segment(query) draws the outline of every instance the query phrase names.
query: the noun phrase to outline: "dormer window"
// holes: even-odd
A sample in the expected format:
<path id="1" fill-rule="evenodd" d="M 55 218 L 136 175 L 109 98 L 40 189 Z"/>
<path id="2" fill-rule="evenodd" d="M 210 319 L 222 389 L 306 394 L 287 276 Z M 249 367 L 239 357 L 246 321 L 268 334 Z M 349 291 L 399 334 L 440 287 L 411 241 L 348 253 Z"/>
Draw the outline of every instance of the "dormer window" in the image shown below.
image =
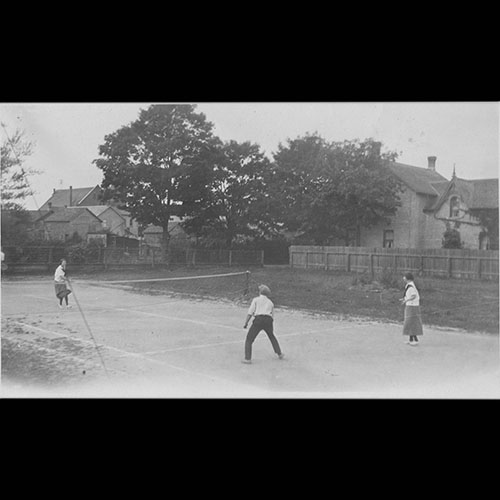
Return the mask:
<path id="1" fill-rule="evenodd" d="M 455 196 L 450 199 L 450 218 L 454 218 L 459 217 L 460 211 L 460 202 L 458 197 L 456 196 Z"/>

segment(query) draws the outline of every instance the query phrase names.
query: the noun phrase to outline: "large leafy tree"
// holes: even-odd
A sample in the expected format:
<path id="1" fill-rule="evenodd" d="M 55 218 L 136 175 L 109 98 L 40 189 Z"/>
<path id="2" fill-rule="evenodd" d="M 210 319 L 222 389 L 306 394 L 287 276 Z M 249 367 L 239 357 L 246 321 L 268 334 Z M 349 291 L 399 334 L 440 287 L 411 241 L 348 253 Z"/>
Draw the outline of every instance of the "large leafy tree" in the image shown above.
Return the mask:
<path id="1" fill-rule="evenodd" d="M 140 224 L 147 225 L 153 224 L 163 228 L 162 250 L 163 258 L 168 261 L 169 235 L 169 221 L 172 216 L 182 216 L 192 213 L 205 200 L 212 177 L 212 167 L 220 141 L 212 133 L 213 124 L 207 121 L 204 113 L 196 113 L 196 105 L 153 105 L 141 111 L 137 120 L 105 137 L 105 142 L 99 148 L 100 157 L 93 162 L 103 171 L 104 177 L 101 186 L 104 191 L 104 199 L 116 199 Z"/>
<path id="2" fill-rule="evenodd" d="M 184 227 L 190 232 L 210 240 L 220 242 L 229 247 L 239 238 L 262 236 L 270 231 L 272 222 L 266 210 L 268 195 L 266 191 L 266 176 L 270 169 L 270 162 L 260 150 L 259 145 L 248 142 L 240 143 L 232 140 L 221 145 L 218 150 L 218 155 L 213 167 L 213 177 L 210 186 L 210 195 L 192 212 L 192 216 L 184 223 Z"/>
<path id="3" fill-rule="evenodd" d="M 4 132 L 2 142 L 0 147 L 1 199 L 1 204 L 2 210 L 19 210 L 23 208 L 23 201 L 32 194 L 29 182 L 29 176 L 38 172 L 28 169 L 24 166 L 26 160 L 33 152 L 34 144 L 26 139 L 24 131 L 18 129 L 10 136 L 7 131 L 6 124 L 1 124 Z"/>
<path id="4" fill-rule="evenodd" d="M 277 150 L 274 154 L 274 162 L 272 172 L 268 176 L 269 191 L 271 200 L 269 210 L 276 221 L 280 221 L 283 229 L 292 232 L 303 232 L 311 216 L 310 209 L 317 196 L 321 182 L 319 174 L 324 166 L 328 155 L 328 147 L 326 141 L 316 134 L 306 134 L 305 136 L 292 140 L 288 140 L 286 146 L 280 143 Z"/>
<path id="5" fill-rule="evenodd" d="M 395 159 L 396 153 L 381 153 L 381 144 L 370 139 L 328 143 L 319 137 L 308 135 L 290 142 L 288 148 L 281 148 L 275 156 L 277 177 L 282 179 L 275 191 L 277 200 L 287 228 L 298 232 L 305 239 L 317 244 L 324 244 L 333 239 L 342 239 L 349 244 L 352 233 L 359 234 L 359 229 L 388 221 L 389 217 L 395 214 L 399 203 L 400 184 L 387 167 L 387 162 Z"/>
<path id="6" fill-rule="evenodd" d="M 1 221 L 1 234 L 2 244 L 20 244 L 26 241 L 29 236 L 30 217 L 24 206 L 24 200 L 32 194 L 28 176 L 39 173 L 35 170 L 26 168 L 25 164 L 26 160 L 33 152 L 34 144 L 25 138 L 25 132 L 18 129 L 11 135 L 7 132 L 7 126 L 2 122 L 3 133 L 2 142 L 0 148 L 0 192 L 2 216 Z"/>

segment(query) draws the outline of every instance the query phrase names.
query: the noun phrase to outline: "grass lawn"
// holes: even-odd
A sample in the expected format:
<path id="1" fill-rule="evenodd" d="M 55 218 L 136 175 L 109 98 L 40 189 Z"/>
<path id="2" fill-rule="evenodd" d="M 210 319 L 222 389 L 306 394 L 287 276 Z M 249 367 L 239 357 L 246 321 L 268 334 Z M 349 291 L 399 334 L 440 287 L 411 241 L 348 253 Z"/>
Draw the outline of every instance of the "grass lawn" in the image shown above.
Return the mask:
<path id="1" fill-rule="evenodd" d="M 398 299 L 402 297 L 404 287 L 401 275 L 392 276 L 390 280 L 373 281 L 364 275 L 334 271 L 292 269 L 286 266 L 249 267 L 249 295 L 245 296 L 246 276 L 242 275 L 222 278 L 134 283 L 129 284 L 135 291 L 151 294 L 159 294 L 172 292 L 242 301 L 247 304 L 252 296 L 257 295 L 257 285 L 265 282 L 271 289 L 275 306 L 335 314 L 339 316 L 403 322 L 403 308 Z M 499 333 L 499 287 L 497 281 L 482 281 L 417 277 L 415 281 L 421 296 L 422 319 L 424 324 L 465 330 L 471 332 Z M 244 272 L 248 268 L 226 267 L 202 267 L 190 268 L 180 267 L 167 270 L 160 267 L 154 268 L 99 271 L 90 273 L 79 270 L 72 272 L 70 266 L 68 272 L 73 279 L 116 280 L 192 276 Z M 6 279 L 33 279 L 33 276 L 13 276 Z M 51 280 L 51 275 L 43 278 Z"/>

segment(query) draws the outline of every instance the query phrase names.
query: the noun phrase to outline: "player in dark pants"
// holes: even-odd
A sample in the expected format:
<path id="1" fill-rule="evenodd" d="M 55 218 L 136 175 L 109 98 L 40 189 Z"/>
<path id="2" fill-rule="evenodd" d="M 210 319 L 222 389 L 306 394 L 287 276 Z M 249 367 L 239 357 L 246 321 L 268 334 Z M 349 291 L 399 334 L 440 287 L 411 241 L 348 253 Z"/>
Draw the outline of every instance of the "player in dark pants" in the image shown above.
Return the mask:
<path id="1" fill-rule="evenodd" d="M 274 303 L 269 299 L 270 291 L 266 285 L 259 285 L 259 296 L 252 300 L 244 326 L 245 329 L 253 315 L 254 319 L 246 337 L 245 344 L 245 358 L 242 363 L 251 363 L 252 353 L 252 344 L 259 333 L 264 329 L 272 345 L 274 352 L 278 355 L 279 359 L 283 359 L 284 357 L 277 339 L 274 334 L 273 327 L 273 321 Z"/>

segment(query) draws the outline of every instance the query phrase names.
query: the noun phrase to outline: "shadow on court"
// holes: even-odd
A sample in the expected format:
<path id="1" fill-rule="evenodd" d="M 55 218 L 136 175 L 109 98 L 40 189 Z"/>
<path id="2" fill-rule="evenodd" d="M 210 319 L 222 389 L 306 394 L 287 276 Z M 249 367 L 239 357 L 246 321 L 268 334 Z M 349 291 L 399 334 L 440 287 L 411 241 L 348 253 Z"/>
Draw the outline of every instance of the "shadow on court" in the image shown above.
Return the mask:
<path id="1" fill-rule="evenodd" d="M 331 316 L 281 309 L 275 310 L 275 332 L 285 355 L 284 361 L 276 358 L 266 335 L 262 331 L 253 345 L 253 365 L 242 364 L 244 342 L 247 331 L 242 328 L 249 304 L 187 298 L 180 295 L 150 295 L 108 285 L 100 286 L 84 281 L 73 282 L 73 287 L 83 314 L 70 295 L 71 309 L 59 309 L 50 278 L 45 282 L 2 282 L 2 397 L 64 397 L 287 398 L 497 398 L 500 394 L 499 353 L 498 335 L 426 329 L 418 348 L 404 344 L 401 324 L 360 321 L 341 321 Z"/>

